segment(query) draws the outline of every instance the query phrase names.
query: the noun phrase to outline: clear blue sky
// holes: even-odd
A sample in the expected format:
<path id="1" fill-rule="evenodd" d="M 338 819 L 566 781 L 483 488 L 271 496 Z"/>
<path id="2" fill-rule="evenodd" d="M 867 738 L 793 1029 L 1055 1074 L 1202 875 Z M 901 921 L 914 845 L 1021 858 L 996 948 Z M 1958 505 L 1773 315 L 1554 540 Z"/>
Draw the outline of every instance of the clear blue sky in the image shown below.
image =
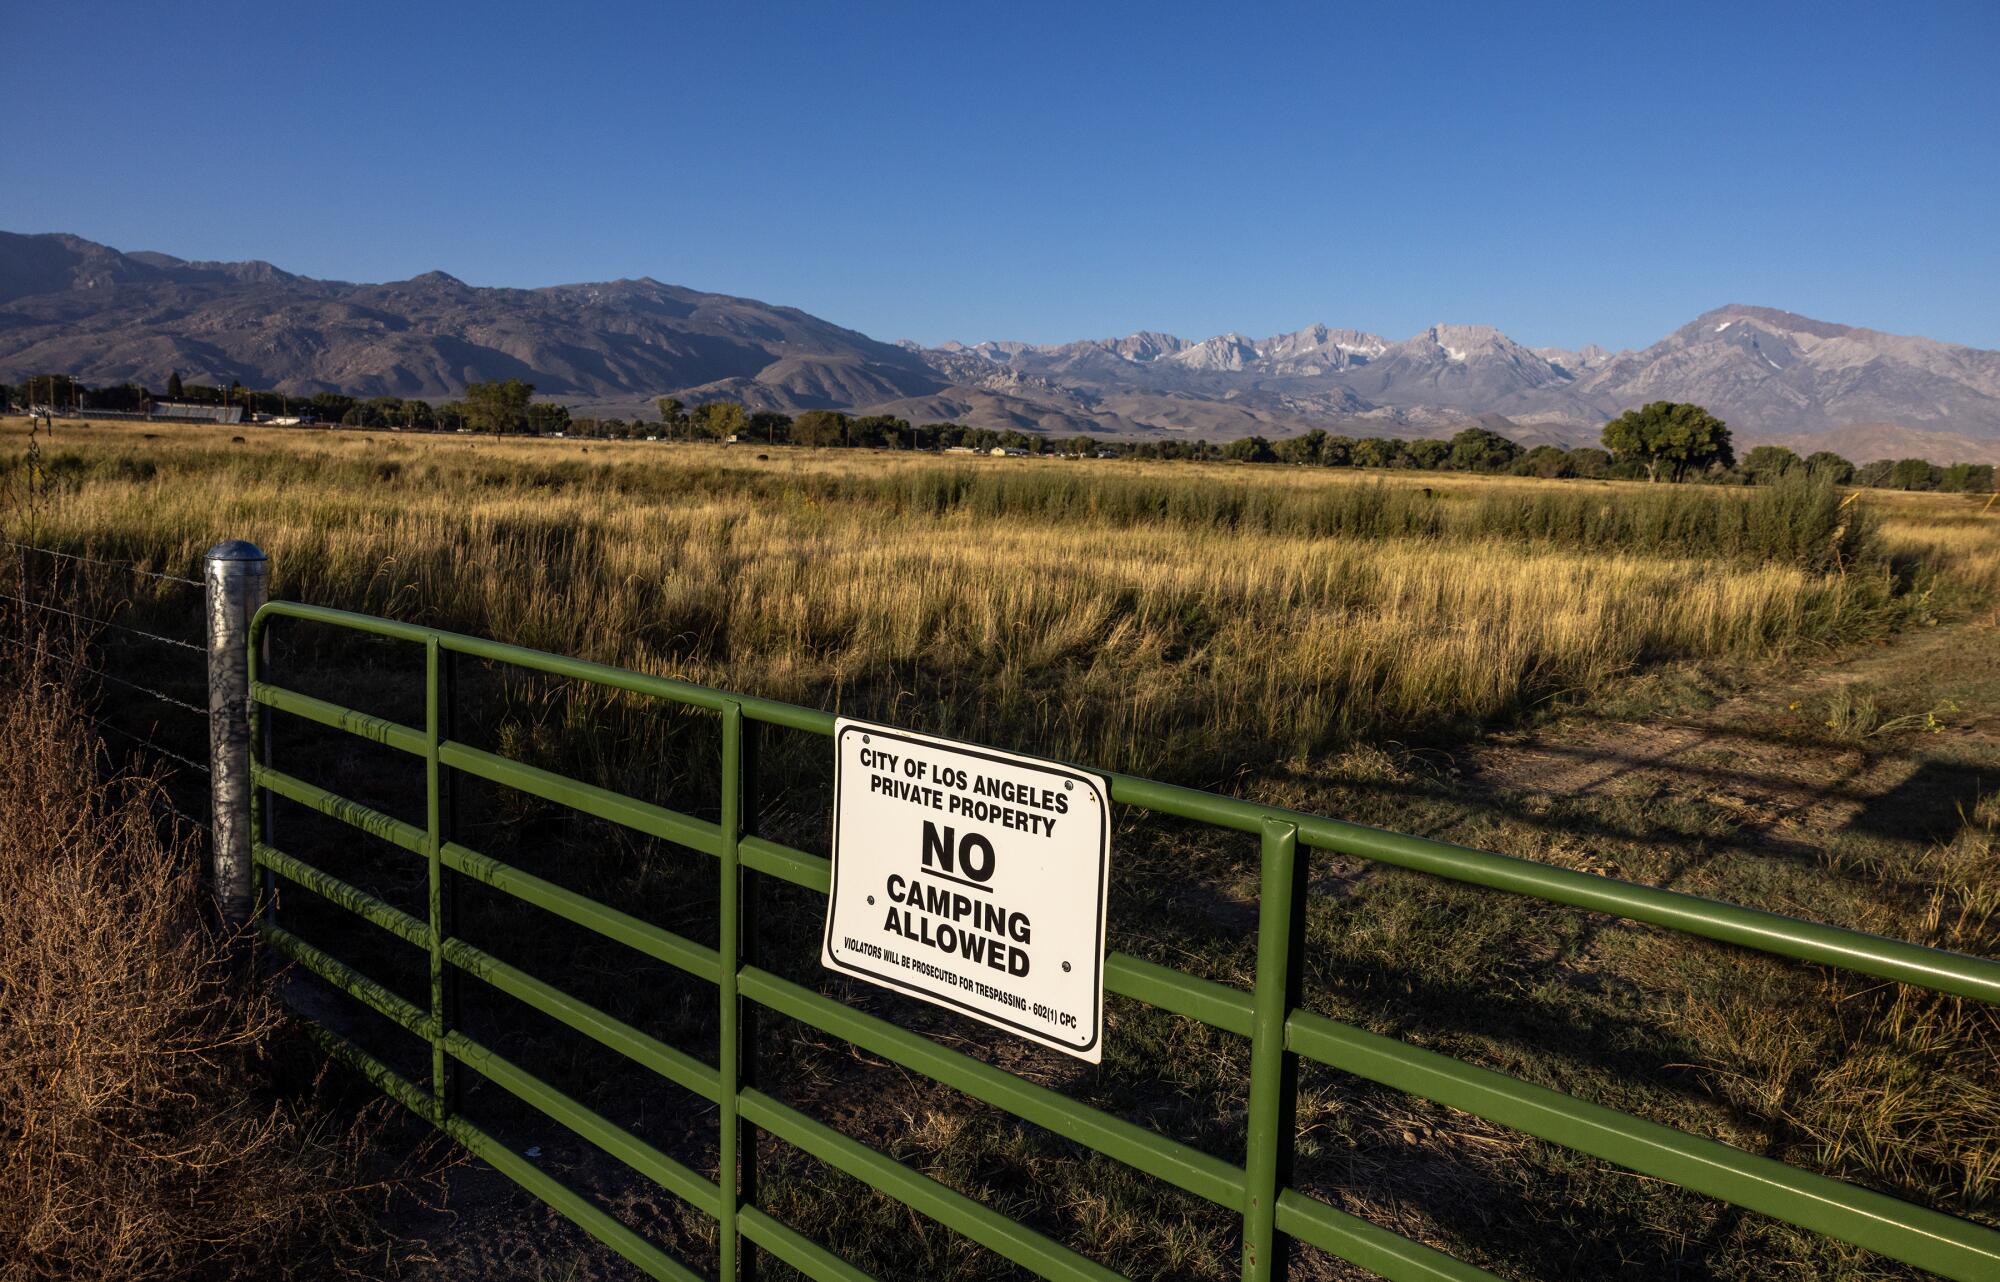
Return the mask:
<path id="1" fill-rule="evenodd" d="M 2000 348 L 2000 3 L 1916 4 L 1219 5 L 509 4 L 270 4 L 62 4 L 17 11 L 0 139 L 0 224 L 203 258 L 263 258 L 310 275 L 385 281 L 440 268 L 476 284 L 533 285 L 638 275 L 795 305 L 882 338 L 1055 340 L 1159 328 L 1197 337 L 1232 329 L 1260 336 L 1321 320 L 1403 337 L 1436 320 L 1493 323 L 1529 344 L 1641 345 L 1723 302 L 1762 302 L 1826 319 Z"/>

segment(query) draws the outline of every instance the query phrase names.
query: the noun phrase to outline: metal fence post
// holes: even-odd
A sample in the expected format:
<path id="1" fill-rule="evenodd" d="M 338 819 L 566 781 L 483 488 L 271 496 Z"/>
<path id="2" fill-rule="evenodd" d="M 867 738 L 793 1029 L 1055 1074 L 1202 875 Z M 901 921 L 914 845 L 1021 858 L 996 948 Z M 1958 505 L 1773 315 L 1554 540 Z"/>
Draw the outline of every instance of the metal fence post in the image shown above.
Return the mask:
<path id="1" fill-rule="evenodd" d="M 742 966 L 740 900 L 742 885 L 739 851 L 741 828 L 743 718 L 741 704 L 733 700 L 724 704 L 721 720 L 722 770 L 719 825 L 721 833 L 719 900 L 720 1020 L 718 1043 L 719 1126 L 718 1149 L 718 1282 L 739 1282 L 741 1178 L 743 1128 L 740 1121 L 741 1061 L 739 977 Z"/>
<path id="2" fill-rule="evenodd" d="M 757 722 L 739 717 L 737 816 L 738 839 L 761 834 L 758 823 L 763 796 L 760 782 L 767 729 Z M 745 867 L 741 872 L 738 954 L 744 968 L 763 964 L 758 909 L 760 878 Z M 744 1091 L 758 1086 L 757 1051 L 759 1035 L 757 1003 L 750 1001 L 738 1001 L 737 1043 L 740 1049 L 737 1077 Z M 758 1136 L 756 1127 L 738 1116 L 739 1202 L 744 1209 L 758 1207 Z M 759 1274 L 758 1249 L 746 1240 L 741 1245 L 738 1262 L 738 1282 L 757 1282 Z"/>
<path id="3" fill-rule="evenodd" d="M 214 890 L 227 923 L 240 924 L 248 920 L 253 897 L 251 803 L 252 790 L 248 644 L 251 619 L 268 598 L 268 560 L 264 552 L 249 542 L 233 540 L 214 545 L 205 555 L 205 580 L 210 736 L 212 868 Z"/>
<path id="4" fill-rule="evenodd" d="M 1241 1277 L 1244 1282 L 1282 1282 L 1289 1274 L 1290 1243 L 1275 1225 L 1278 1197 L 1291 1182 L 1296 1128 L 1297 1058 L 1285 1049 L 1285 1025 L 1291 1011 L 1302 1003 L 1305 911 L 1305 861 L 1300 860 L 1296 825 L 1267 817 L 1261 830 L 1259 920 L 1254 984 L 1250 1075 L 1246 1123 L 1245 1192 Z"/>

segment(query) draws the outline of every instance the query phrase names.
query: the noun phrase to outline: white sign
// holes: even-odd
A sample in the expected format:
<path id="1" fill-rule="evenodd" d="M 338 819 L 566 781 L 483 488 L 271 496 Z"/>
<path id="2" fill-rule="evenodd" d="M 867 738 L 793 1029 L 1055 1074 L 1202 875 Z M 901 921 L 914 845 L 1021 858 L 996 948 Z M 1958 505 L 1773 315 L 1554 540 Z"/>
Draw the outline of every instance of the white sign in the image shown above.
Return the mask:
<path id="1" fill-rule="evenodd" d="M 1054 763 L 844 719 L 837 722 L 832 884 L 821 960 L 828 967 L 951 1009 L 1094 1063 L 1101 1061 L 1104 938 L 1109 864 L 1109 805 L 1105 787 L 1097 777 Z"/>

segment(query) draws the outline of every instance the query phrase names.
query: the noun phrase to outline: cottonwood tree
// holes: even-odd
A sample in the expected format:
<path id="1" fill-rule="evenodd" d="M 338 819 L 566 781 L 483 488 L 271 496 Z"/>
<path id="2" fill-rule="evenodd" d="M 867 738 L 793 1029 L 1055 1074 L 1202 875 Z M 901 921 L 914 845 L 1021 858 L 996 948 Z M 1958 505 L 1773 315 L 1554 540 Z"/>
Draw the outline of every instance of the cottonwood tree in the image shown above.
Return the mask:
<path id="1" fill-rule="evenodd" d="M 757 412 L 751 415 L 749 425 L 752 434 L 764 435 L 768 444 L 775 444 L 780 437 L 789 440 L 792 418 L 780 412 L 767 410 Z"/>
<path id="2" fill-rule="evenodd" d="M 1895 462 L 1886 481 L 1889 487 L 1904 490 L 1926 490 L 1934 487 L 1939 473 L 1928 460 L 1917 458 L 1907 458 Z"/>
<path id="3" fill-rule="evenodd" d="M 749 416 L 745 407 L 739 403 L 727 401 L 716 401 L 697 407 L 693 412 L 694 427 L 705 437 L 715 440 L 723 440 L 745 433 L 749 423 Z"/>
<path id="4" fill-rule="evenodd" d="M 660 415 L 665 434 L 670 437 L 688 425 L 688 419 L 684 404 L 678 397 L 656 397 L 655 405 Z"/>
<path id="5" fill-rule="evenodd" d="M 1724 422 L 1696 404 L 1657 401 L 1625 413 L 1605 425 L 1601 443 L 1622 461 L 1635 461 L 1646 469 L 1648 480 L 1656 482 L 1664 469 L 1670 480 L 1679 481 L 1688 473 L 1702 471 L 1712 466 L 1728 467 L 1735 463 L 1730 430 Z"/>
<path id="6" fill-rule="evenodd" d="M 1587 446 L 1570 449 L 1567 454 L 1567 466 L 1570 475 L 1580 478 L 1601 479 L 1608 476 L 1612 461 L 1610 455 L 1602 449 Z"/>
<path id="7" fill-rule="evenodd" d="M 490 431 L 497 436 L 503 432 L 519 430 L 525 421 L 534 386 L 517 378 L 503 381 L 469 383 L 465 390 L 465 417 L 467 425 L 475 431 Z"/>
<path id="8" fill-rule="evenodd" d="M 844 442 L 848 421 L 847 416 L 834 411 L 810 410 L 801 414 L 793 421 L 792 432 L 794 440 L 803 445 L 815 447 L 839 445 Z"/>
<path id="9" fill-rule="evenodd" d="M 1805 457 L 1803 463 L 1808 472 L 1817 476 L 1824 476 L 1835 484 L 1843 485 L 1852 481 L 1856 473 L 1856 466 L 1844 457 L 1832 451 L 1817 451 Z"/>
<path id="10" fill-rule="evenodd" d="M 1369 437 L 1355 442 L 1351 452 L 1353 466 L 1365 468 L 1385 468 L 1393 466 L 1405 457 L 1405 448 L 1401 442 L 1389 438 Z"/>
<path id="11" fill-rule="evenodd" d="M 1425 438 L 1410 442 L 1404 451 L 1411 466 L 1423 470 L 1440 470 L 1452 456 L 1453 448 L 1449 442 L 1430 438 Z"/>
<path id="12" fill-rule="evenodd" d="M 1514 470 L 1518 474 L 1529 475 L 1547 478 L 1559 478 L 1572 475 L 1569 452 L 1559 446 L 1544 444 L 1531 449 L 1517 461 Z"/>
<path id="13" fill-rule="evenodd" d="M 1279 441 L 1275 447 L 1279 459 L 1287 463 L 1303 465 L 1314 465 L 1319 463 L 1328 434 L 1322 429 L 1312 429 L 1305 433 Z"/>
<path id="14" fill-rule="evenodd" d="M 1994 490 L 1995 468 L 1990 464 L 1956 463 L 1943 468 L 1938 481 L 1938 489 L 1950 492 L 1973 493 L 1986 493 Z"/>
<path id="15" fill-rule="evenodd" d="M 1773 482 L 1786 473 L 1802 465 L 1802 460 L 1795 452 L 1785 447 L 1772 445 L 1762 445 L 1749 450 L 1742 462 L 1742 469 L 1756 484 L 1767 484 Z"/>
<path id="16" fill-rule="evenodd" d="M 572 422 L 570 411 L 566 406 L 550 403 L 539 403 L 528 406 L 526 414 L 527 425 L 531 434 L 542 435 L 568 432 Z"/>
<path id="17" fill-rule="evenodd" d="M 1457 433 L 1450 441 L 1450 464 L 1455 470 L 1468 471 L 1496 472 L 1507 468 L 1521 453 L 1520 447 L 1513 441 L 1488 429 L 1473 427 Z"/>

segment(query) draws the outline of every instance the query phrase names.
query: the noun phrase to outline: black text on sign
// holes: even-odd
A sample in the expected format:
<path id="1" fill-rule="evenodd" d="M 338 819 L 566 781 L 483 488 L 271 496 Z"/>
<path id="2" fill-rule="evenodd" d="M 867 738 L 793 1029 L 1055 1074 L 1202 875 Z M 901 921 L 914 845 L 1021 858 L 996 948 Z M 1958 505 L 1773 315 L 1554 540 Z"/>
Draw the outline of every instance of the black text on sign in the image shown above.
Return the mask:
<path id="1" fill-rule="evenodd" d="M 836 788 L 832 886 L 821 956 L 825 965 L 965 1014 L 1094 1063 L 1101 1061 L 1102 983 L 1109 854 L 1109 800 L 1101 779 L 1066 766 L 844 719 L 835 726 Z"/>

